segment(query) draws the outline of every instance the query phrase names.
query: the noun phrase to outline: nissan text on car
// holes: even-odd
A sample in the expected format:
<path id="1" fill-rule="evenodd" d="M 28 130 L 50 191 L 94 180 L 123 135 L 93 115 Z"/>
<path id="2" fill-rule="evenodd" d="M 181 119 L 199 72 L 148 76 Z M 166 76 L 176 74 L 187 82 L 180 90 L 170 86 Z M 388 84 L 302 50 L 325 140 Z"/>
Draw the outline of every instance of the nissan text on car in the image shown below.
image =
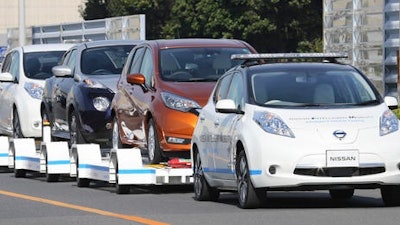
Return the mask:
<path id="1" fill-rule="evenodd" d="M 233 68 L 220 78 L 205 107 L 201 110 L 198 122 L 193 134 L 191 155 L 193 161 L 195 200 L 217 200 L 222 190 L 238 191 L 239 208 L 253 208 L 268 202 L 267 193 L 271 191 L 310 190 L 329 190 L 331 199 L 351 199 L 355 189 L 380 189 L 383 201 L 388 206 L 400 206 L 400 141 L 399 120 L 387 106 L 397 107 L 397 99 L 390 97 L 383 98 L 369 80 L 357 69 L 352 66 L 338 63 L 336 58 L 346 55 L 331 53 L 299 53 L 285 54 L 259 54 L 237 55 L 232 57 L 246 62 Z"/>
<path id="2" fill-rule="evenodd" d="M 21 138 L 25 137 L 34 138 L 40 138 L 42 134 L 42 122 L 40 112 L 40 106 L 45 80 L 53 75 L 51 70 L 53 66 L 58 65 L 63 55 L 74 44 L 37 44 L 17 47 L 9 51 L 6 56 L 1 69 L 0 78 L 0 134 Z"/>
<path id="3" fill-rule="evenodd" d="M 197 121 L 198 111 L 204 105 L 216 82 L 219 77 L 238 62 L 231 60 L 231 55 L 240 54 L 255 53 L 255 49 L 245 42 L 231 39 L 171 39 L 169 40 L 156 40 L 148 41 L 137 46 L 132 50 L 119 80 L 117 91 L 112 102 L 112 113 L 114 117 L 113 134 L 113 144 L 114 148 L 129 146 L 140 147 L 148 157 L 150 163 L 157 163 L 171 157 L 190 158 L 190 144 L 193 131 Z"/>
<path id="4" fill-rule="evenodd" d="M 74 144 L 93 143 L 99 144 L 103 147 L 109 147 L 112 129 L 111 128 L 110 103 L 116 90 L 116 85 L 120 74 L 130 51 L 140 40 L 101 40 L 99 41 L 92 41 L 79 44 L 69 50 L 62 59 L 62 64 L 58 66 L 53 67 L 54 76 L 46 80 L 41 107 L 41 114 L 43 118 L 43 123 L 51 126 L 51 136 L 53 140 L 69 140 L 70 146 Z"/>

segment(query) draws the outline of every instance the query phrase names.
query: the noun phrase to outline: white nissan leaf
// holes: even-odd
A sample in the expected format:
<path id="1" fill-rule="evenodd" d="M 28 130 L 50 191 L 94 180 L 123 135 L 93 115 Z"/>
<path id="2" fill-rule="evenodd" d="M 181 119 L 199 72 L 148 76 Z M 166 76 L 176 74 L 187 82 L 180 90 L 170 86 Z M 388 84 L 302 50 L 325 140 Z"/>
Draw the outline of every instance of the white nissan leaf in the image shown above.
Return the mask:
<path id="1" fill-rule="evenodd" d="M 3 63 L 0 75 L 0 134 L 11 136 L 18 138 L 28 137 L 37 138 L 41 137 L 42 133 L 41 126 L 42 122 L 40 112 L 40 106 L 45 79 L 53 76 L 51 69 L 58 64 L 61 58 L 66 51 L 74 45 L 72 44 L 38 44 L 36 45 L 19 46 L 13 49 L 8 52 Z"/>
<path id="2" fill-rule="evenodd" d="M 344 55 L 337 54 L 308 53 L 304 54 L 260 54 L 234 55 L 233 57 L 243 61 L 242 64 L 231 69 L 220 78 L 206 105 L 201 111 L 193 136 L 191 152 L 193 161 L 195 200 L 217 200 L 221 191 L 237 191 L 240 208 L 254 208 L 268 202 L 267 193 L 271 191 L 312 190 L 328 190 L 332 199 L 348 199 L 352 197 L 355 189 L 380 189 L 384 203 L 388 206 L 400 206 L 400 141 L 399 120 L 387 106 L 397 107 L 397 99 L 390 97 L 382 98 L 375 87 L 371 83 L 360 71 L 352 66 L 338 63 L 336 59 Z"/>

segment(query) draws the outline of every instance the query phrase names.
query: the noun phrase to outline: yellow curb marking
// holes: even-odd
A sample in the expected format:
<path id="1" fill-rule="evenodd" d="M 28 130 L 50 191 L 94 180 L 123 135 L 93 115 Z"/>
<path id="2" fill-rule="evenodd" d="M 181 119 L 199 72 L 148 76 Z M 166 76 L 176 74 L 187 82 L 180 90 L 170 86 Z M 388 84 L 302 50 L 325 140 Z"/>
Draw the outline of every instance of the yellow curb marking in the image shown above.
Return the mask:
<path id="1" fill-rule="evenodd" d="M 93 208 L 76 205 L 48 199 L 42 198 L 11 192 L 0 190 L 0 194 L 2 195 L 9 196 L 17 198 L 29 200 L 57 206 L 67 208 L 83 211 L 87 212 L 101 215 L 111 217 L 127 220 L 137 222 L 142 224 L 151 225 L 170 225 L 167 223 L 165 223 L 141 217 L 129 215 L 120 214 Z"/>

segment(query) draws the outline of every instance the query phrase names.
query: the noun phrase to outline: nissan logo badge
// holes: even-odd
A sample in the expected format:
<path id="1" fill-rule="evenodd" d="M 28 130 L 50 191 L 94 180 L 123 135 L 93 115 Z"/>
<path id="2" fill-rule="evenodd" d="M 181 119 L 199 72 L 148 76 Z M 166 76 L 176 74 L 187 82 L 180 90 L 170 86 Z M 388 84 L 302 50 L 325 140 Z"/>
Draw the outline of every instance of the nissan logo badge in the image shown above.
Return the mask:
<path id="1" fill-rule="evenodd" d="M 337 130 L 333 132 L 333 134 L 336 138 L 341 139 L 342 139 L 347 135 L 346 132 L 345 132 L 341 130 Z"/>

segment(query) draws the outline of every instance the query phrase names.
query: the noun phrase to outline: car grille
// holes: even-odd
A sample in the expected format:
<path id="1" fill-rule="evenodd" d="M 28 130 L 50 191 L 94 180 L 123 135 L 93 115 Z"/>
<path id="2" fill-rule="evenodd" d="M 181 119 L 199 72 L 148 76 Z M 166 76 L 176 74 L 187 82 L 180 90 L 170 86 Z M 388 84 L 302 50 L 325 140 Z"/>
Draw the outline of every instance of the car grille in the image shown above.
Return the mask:
<path id="1" fill-rule="evenodd" d="M 337 167 L 333 168 L 296 168 L 294 172 L 294 174 L 299 175 L 311 176 L 324 177 L 344 177 L 361 176 L 375 174 L 381 173 L 385 172 L 385 167 L 368 167 L 364 168 L 356 167 Z"/>

